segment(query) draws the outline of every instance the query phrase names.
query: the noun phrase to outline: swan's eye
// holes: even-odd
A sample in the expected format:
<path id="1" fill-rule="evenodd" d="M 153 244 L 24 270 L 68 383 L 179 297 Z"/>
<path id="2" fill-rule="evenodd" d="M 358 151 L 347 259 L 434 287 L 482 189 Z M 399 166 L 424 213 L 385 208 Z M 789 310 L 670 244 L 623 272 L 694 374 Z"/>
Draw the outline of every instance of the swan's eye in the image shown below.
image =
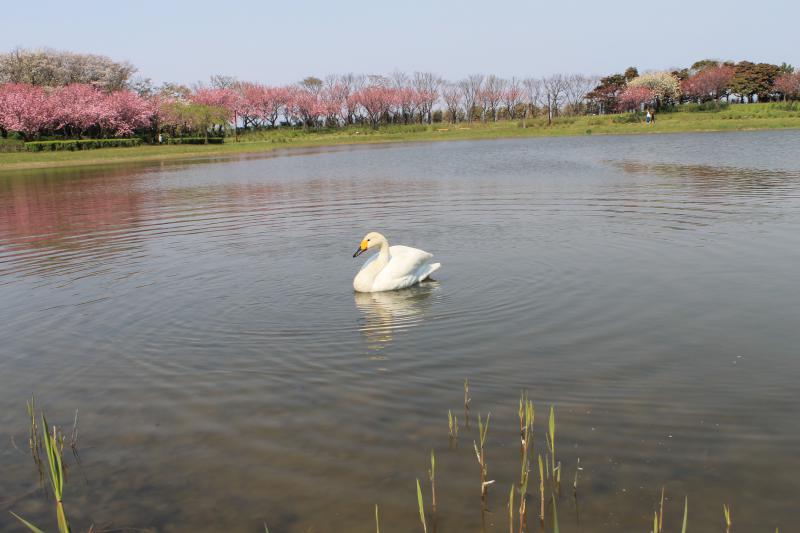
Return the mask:
<path id="1" fill-rule="evenodd" d="M 367 242 L 371 241 L 369 240 L 371 239 L 367 239 Z"/>

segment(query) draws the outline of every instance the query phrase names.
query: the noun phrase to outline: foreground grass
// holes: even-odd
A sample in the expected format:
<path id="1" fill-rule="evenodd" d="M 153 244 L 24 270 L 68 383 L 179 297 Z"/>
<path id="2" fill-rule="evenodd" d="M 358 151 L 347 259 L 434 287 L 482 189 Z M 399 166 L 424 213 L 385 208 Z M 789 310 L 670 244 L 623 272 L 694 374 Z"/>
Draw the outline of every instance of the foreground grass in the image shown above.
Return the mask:
<path id="1" fill-rule="evenodd" d="M 524 128 L 519 121 L 499 121 L 495 123 L 412 125 L 389 125 L 376 130 L 361 126 L 353 126 L 342 129 L 311 131 L 296 129 L 268 130 L 241 135 L 238 143 L 231 139 L 222 145 L 190 145 L 144 146 L 133 148 L 112 148 L 75 152 L 54 152 L 34 153 L 22 152 L 0 153 L 0 171 L 42 168 L 216 157 L 250 153 L 260 153 L 289 148 L 330 146 L 350 144 L 534 137 L 572 136 L 600 134 L 638 134 L 727 131 L 800 128 L 800 109 L 774 104 L 746 104 L 710 112 L 676 112 L 659 114 L 655 124 L 649 126 L 641 122 L 625 122 L 631 115 L 578 116 L 557 118 L 551 126 L 542 118 L 529 120 Z"/>

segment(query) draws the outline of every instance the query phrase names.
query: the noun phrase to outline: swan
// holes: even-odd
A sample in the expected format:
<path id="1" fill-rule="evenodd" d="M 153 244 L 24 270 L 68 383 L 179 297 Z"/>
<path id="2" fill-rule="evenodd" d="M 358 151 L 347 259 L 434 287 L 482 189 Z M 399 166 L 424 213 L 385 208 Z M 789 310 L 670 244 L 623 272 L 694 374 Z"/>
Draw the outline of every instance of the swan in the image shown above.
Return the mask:
<path id="1" fill-rule="evenodd" d="M 387 240 L 382 234 L 375 232 L 370 232 L 362 240 L 353 257 L 357 257 L 369 249 L 380 247 L 379 253 L 366 261 L 354 279 L 353 286 L 356 292 L 377 292 L 403 289 L 416 284 L 429 278 L 431 274 L 440 268 L 440 263 L 431 263 L 432 254 L 419 249 L 400 245 L 390 246 Z"/>

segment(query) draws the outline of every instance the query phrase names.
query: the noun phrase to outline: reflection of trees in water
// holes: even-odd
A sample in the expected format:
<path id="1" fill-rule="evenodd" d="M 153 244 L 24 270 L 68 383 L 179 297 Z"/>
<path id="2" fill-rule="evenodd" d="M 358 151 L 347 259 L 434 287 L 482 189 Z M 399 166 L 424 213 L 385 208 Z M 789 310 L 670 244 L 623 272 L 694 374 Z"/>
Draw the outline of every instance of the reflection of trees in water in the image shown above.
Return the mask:
<path id="1" fill-rule="evenodd" d="M 0 180 L 0 242 L 14 253 L 15 269 L 31 267 L 40 272 L 101 263 L 118 254 L 127 253 L 140 240 L 135 233 L 128 231 L 139 224 L 145 193 L 137 187 L 137 174 L 127 170 L 103 170 L 101 174 L 96 169 L 89 171 L 79 170 L 43 172 Z M 57 263 L 42 261 L 43 255 L 45 259 L 58 259 Z"/>
<path id="2" fill-rule="evenodd" d="M 376 353 L 388 346 L 396 333 L 413 327 L 422 322 L 432 303 L 431 295 L 438 289 L 438 282 L 426 282 L 416 286 L 402 290 L 371 293 L 355 293 L 355 302 L 356 306 L 363 316 L 359 329 L 367 343 L 369 350 Z"/>
<path id="3" fill-rule="evenodd" d="M 652 163 L 624 160 L 607 162 L 629 174 L 648 174 L 680 179 L 694 187 L 708 192 L 738 194 L 744 193 L 759 194 L 775 189 L 785 190 L 790 187 L 797 187 L 800 182 L 800 171 L 780 169 L 763 169 L 740 167 L 696 164 L 664 163 L 656 162 Z"/>

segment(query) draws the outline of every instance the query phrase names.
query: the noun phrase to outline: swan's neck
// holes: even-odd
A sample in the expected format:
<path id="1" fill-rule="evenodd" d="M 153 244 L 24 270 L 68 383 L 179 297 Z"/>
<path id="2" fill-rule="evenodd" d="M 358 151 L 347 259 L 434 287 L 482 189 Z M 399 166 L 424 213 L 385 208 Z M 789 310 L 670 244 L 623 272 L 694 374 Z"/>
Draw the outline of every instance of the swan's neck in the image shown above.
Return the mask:
<path id="1" fill-rule="evenodd" d="M 357 292 L 371 292 L 374 281 L 377 276 L 390 261 L 389 245 L 385 238 L 381 243 L 377 257 L 359 271 L 354 280 L 354 287 Z"/>
<path id="2" fill-rule="evenodd" d="M 378 257 L 375 262 L 379 265 L 381 270 L 388 263 L 390 258 L 388 241 L 384 239 L 381 243 L 381 246 L 378 255 Z"/>

